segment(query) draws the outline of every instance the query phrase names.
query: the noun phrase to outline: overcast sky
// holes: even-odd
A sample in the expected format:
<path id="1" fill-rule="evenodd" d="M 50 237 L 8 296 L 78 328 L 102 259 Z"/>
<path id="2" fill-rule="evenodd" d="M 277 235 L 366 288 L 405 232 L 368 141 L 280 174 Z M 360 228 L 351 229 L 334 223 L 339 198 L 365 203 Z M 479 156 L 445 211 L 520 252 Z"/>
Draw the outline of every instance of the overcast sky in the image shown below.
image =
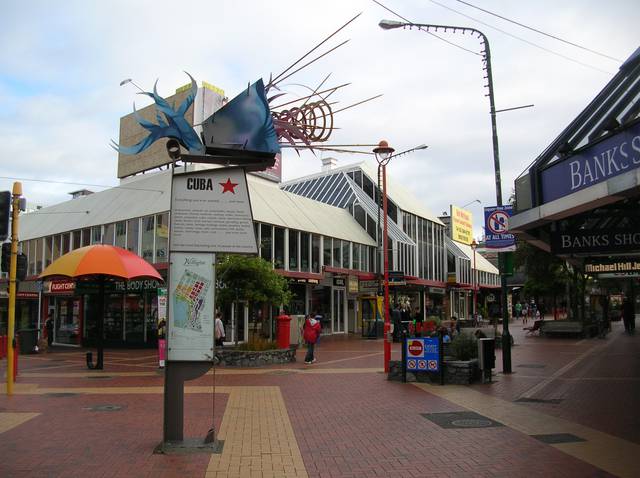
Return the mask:
<path id="1" fill-rule="evenodd" d="M 24 0 L 4 3 L 0 23 L 0 121 L 1 169 L 0 190 L 10 189 L 14 177 L 75 183 L 79 185 L 23 180 L 23 192 L 30 205 L 50 205 L 69 199 L 68 192 L 83 187 L 97 191 L 103 186 L 116 185 L 117 155 L 109 146 L 110 139 L 118 139 L 119 118 L 131 112 L 134 99 L 139 108 L 148 104 L 131 85 L 119 86 L 120 81 L 128 77 L 147 90 L 159 79 L 158 93 L 166 97 L 188 80 L 184 72 L 220 87 L 231 98 L 253 81 L 279 72 L 356 14 L 364 13 L 327 45 L 332 47 L 349 38 L 350 42 L 281 85 L 290 95 L 303 95 L 301 84 L 313 88 L 329 73 L 333 73 L 327 84 L 353 83 L 333 96 L 341 107 L 383 92 L 382 98 L 337 114 L 332 144 L 373 143 L 386 138 L 398 152 L 426 142 L 430 149 L 394 159 L 388 169 L 389 179 L 404 185 L 438 216 L 452 204 L 461 206 L 479 199 L 467 208 L 473 211 L 476 237 L 481 234 L 482 207 L 496 204 L 489 106 L 480 57 L 417 30 L 381 30 L 377 25 L 381 19 L 399 19 L 370 0 L 309 2 L 305 1 L 76 1 L 57 2 Z M 490 41 L 497 110 L 534 103 L 533 108 L 497 114 L 503 197 L 508 199 L 515 179 L 610 80 L 622 62 L 599 56 L 545 37 L 472 8 L 456 0 L 388 0 L 381 3 L 413 22 L 469 26 L 483 31 Z M 624 61 L 640 44 L 637 25 L 640 9 L 637 0 L 494 1 L 472 0 L 471 4 Z M 320 171 L 320 159 L 310 154 L 299 156 L 287 149 L 284 158 L 284 180 Z M 459 34 L 442 34 L 444 38 L 476 53 L 481 49 L 477 38 Z M 373 158 L 366 155 L 336 155 L 340 165 Z M 494 27 L 539 46 L 535 47 L 492 28 Z M 486 23 L 482 24 L 447 9 L 443 5 Z"/>

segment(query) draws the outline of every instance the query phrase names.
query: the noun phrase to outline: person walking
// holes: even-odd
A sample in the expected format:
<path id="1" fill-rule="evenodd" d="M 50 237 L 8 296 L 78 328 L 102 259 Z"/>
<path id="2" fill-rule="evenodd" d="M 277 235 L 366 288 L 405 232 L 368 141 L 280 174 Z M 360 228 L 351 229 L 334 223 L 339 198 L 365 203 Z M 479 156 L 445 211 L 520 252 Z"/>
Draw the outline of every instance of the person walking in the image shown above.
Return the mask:
<path id="1" fill-rule="evenodd" d="M 321 331 L 320 322 L 314 317 L 309 317 L 306 318 L 303 328 L 303 338 L 307 345 L 307 352 L 305 358 L 305 364 L 311 364 L 316 362 L 316 357 L 315 359 L 314 352 L 315 346 L 318 341 Z"/>
<path id="2" fill-rule="evenodd" d="M 221 313 L 217 312 L 215 316 L 214 328 L 215 346 L 218 347 L 223 347 L 224 342 L 226 337 L 225 334 L 224 325 L 221 318 Z"/>
<path id="3" fill-rule="evenodd" d="M 514 306 L 516 319 L 520 318 L 521 317 L 522 309 L 522 305 L 519 300 Z"/>
<path id="4" fill-rule="evenodd" d="M 47 337 L 47 345 L 49 349 L 52 345 L 53 341 L 53 332 L 54 326 L 53 319 L 51 315 L 49 315 L 45 321 L 45 326 Z"/>

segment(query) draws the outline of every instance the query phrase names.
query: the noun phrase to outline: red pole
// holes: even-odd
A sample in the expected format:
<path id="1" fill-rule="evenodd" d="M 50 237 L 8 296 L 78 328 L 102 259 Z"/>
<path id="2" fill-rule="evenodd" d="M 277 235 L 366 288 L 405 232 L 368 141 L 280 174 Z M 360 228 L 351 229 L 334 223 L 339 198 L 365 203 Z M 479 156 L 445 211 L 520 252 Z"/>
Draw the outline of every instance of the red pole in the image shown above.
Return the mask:
<path id="1" fill-rule="evenodd" d="M 474 316 L 474 322 L 475 320 L 477 326 L 477 296 L 478 282 L 477 278 L 476 259 L 476 249 L 475 247 L 473 248 L 474 256 L 473 274 L 474 278 L 474 292 L 473 290 L 474 296 L 473 298 L 474 302 L 473 310 Z"/>
<path id="2" fill-rule="evenodd" d="M 383 221 L 383 244 L 384 266 L 384 312 L 385 316 L 384 329 L 384 372 L 389 373 L 391 354 L 391 344 L 389 340 L 390 330 L 389 301 L 389 286 L 388 282 L 389 276 L 388 249 L 388 234 L 387 211 L 386 173 L 386 164 L 382 164 L 383 190 L 383 212 L 384 216 Z"/>
<path id="3" fill-rule="evenodd" d="M 19 346 L 18 334 L 16 334 L 15 342 L 15 346 L 13 356 L 13 380 L 15 383 L 18 372 L 18 356 L 20 351 Z M 11 344 L 7 345 L 11 347 Z"/>

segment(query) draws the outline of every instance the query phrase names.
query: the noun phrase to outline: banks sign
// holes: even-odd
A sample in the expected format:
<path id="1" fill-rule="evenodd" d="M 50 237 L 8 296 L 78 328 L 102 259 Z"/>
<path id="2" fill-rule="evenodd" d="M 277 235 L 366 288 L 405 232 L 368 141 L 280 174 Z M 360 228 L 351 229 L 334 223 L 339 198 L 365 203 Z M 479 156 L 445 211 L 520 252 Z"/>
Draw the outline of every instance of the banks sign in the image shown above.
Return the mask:
<path id="1" fill-rule="evenodd" d="M 542 194 L 543 204 L 586 188 L 640 167 L 640 123 L 600 142 L 589 148 L 551 166 L 542 172 Z"/>
<path id="2" fill-rule="evenodd" d="M 589 253 L 607 252 L 611 253 L 630 252 L 640 249 L 640 231 L 625 229 L 614 229 L 610 230 L 597 230 L 589 231 L 581 230 L 556 232 L 551 235 L 551 252 L 555 254 L 566 254 Z"/>

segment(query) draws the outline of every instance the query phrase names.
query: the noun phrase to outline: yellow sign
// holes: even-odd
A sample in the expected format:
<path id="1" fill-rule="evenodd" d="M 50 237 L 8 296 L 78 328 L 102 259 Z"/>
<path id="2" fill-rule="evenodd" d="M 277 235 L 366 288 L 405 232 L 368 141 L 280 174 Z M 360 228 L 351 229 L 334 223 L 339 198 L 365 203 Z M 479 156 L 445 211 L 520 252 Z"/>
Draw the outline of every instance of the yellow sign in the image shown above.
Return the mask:
<path id="1" fill-rule="evenodd" d="M 473 242 L 473 229 L 472 212 L 451 205 L 451 236 L 452 240 L 469 245 Z"/>

